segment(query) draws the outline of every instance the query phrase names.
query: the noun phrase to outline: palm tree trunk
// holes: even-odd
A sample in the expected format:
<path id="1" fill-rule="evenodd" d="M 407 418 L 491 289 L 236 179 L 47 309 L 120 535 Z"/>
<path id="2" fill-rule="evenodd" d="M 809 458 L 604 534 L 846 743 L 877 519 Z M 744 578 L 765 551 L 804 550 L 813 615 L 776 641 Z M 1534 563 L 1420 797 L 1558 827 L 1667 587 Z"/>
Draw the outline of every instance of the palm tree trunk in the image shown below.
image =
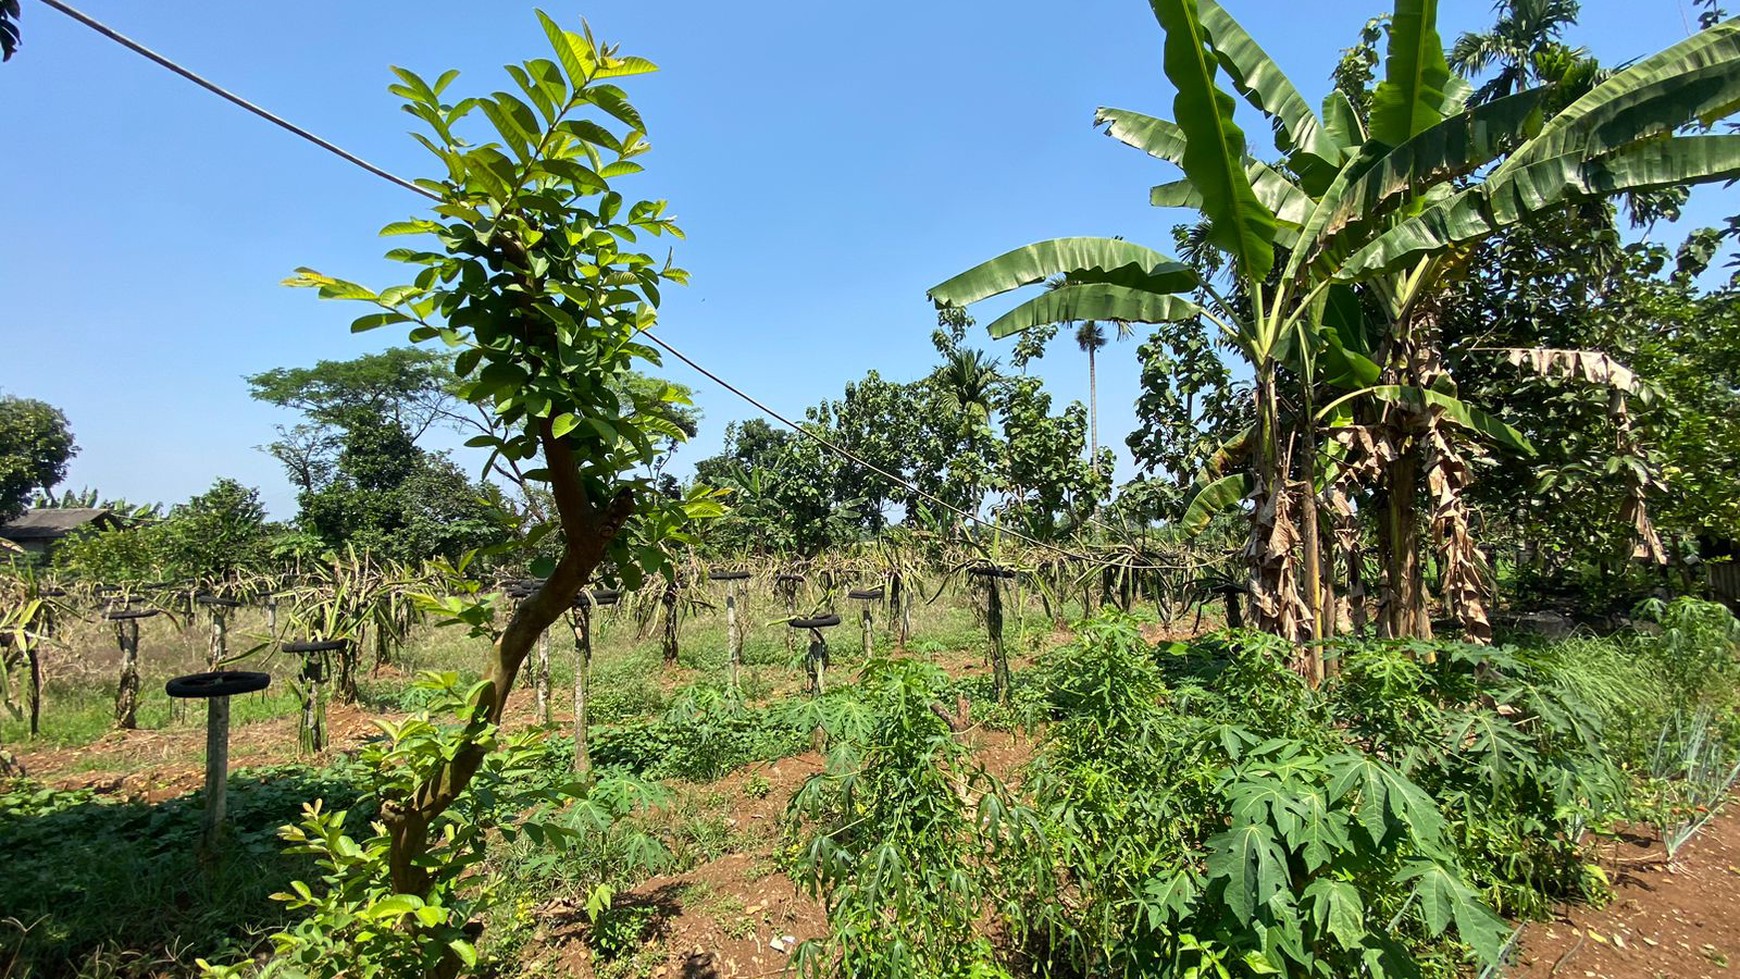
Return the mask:
<path id="1" fill-rule="evenodd" d="M 1098 468 L 1097 389 L 1096 356 L 1094 348 L 1090 345 L 1087 351 L 1090 383 L 1090 402 L 1089 409 L 1090 431 L 1090 462 L 1097 474 Z"/>

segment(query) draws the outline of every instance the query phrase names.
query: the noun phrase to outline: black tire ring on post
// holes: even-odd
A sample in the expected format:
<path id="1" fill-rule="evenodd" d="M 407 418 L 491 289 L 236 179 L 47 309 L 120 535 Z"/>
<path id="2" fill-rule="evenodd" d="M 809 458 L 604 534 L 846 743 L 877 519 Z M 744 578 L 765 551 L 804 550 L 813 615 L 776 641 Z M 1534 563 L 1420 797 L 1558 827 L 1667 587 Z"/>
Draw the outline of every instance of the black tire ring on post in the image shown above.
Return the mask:
<path id="1" fill-rule="evenodd" d="M 577 608 L 605 606 L 618 604 L 622 597 L 622 591 L 613 589 L 603 589 L 589 592 L 582 592 L 576 595 L 573 605 Z"/>
<path id="2" fill-rule="evenodd" d="M 111 621 L 124 621 L 148 618 L 160 614 L 160 610 L 154 609 L 123 609 L 104 613 L 104 618 Z"/>
<path id="3" fill-rule="evenodd" d="M 838 614 L 830 614 L 811 618 L 793 619 L 789 621 L 789 627 L 796 629 L 816 629 L 832 627 L 840 625 L 841 619 Z"/>
<path id="4" fill-rule="evenodd" d="M 713 581 L 732 581 L 747 580 L 752 576 L 748 571 L 715 571 L 709 573 L 708 578 Z"/>
<path id="5" fill-rule="evenodd" d="M 244 604 L 241 600 L 211 595 L 199 595 L 194 598 L 196 603 L 207 606 L 231 608 L 239 608 Z"/>
<path id="6" fill-rule="evenodd" d="M 165 685 L 165 691 L 172 698 L 187 699 L 227 697 L 265 690 L 270 682 L 271 676 L 265 672 L 242 671 L 216 671 L 182 676 L 170 679 Z"/>
<path id="7" fill-rule="evenodd" d="M 884 595 L 884 589 L 880 587 L 868 589 L 853 589 L 848 592 L 848 599 L 866 601 L 878 601 L 883 599 Z"/>
<path id="8" fill-rule="evenodd" d="M 1018 571 L 993 565 L 987 566 L 976 566 L 967 568 L 967 573 L 974 576 L 990 578 L 1013 579 L 1018 577 Z"/>
<path id="9" fill-rule="evenodd" d="M 307 653 L 335 651 L 345 648 L 349 640 L 337 639 L 339 640 L 309 641 L 286 643 L 281 646 L 284 652 L 291 653 Z"/>
<path id="10" fill-rule="evenodd" d="M 783 573 L 775 576 L 775 581 L 779 583 L 801 583 L 806 580 L 805 576 L 801 574 L 789 573 Z"/>

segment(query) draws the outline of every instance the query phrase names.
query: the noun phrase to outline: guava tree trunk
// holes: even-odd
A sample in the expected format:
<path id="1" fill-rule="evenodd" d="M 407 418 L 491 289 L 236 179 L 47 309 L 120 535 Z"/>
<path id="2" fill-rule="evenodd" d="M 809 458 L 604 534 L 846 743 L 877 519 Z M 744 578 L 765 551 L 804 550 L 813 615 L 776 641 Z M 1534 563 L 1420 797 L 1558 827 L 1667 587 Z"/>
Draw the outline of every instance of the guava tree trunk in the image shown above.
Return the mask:
<path id="1" fill-rule="evenodd" d="M 571 446 L 553 435 L 548 420 L 543 421 L 540 441 L 549 471 L 552 492 L 564 534 L 565 552 L 542 586 L 518 606 L 504 631 L 489 652 L 477 708 L 480 719 L 495 725 L 501 721 L 517 675 L 540 635 L 571 607 L 575 597 L 605 556 L 606 549 L 635 511 L 634 493 L 626 486 L 608 501 L 591 501 L 579 479 L 579 470 Z M 423 860 L 429 849 L 429 833 L 434 821 L 459 798 L 479 769 L 488 749 L 473 741 L 460 747 L 450 760 L 442 762 L 409 796 L 384 800 L 381 811 L 390 839 L 389 862 L 392 884 L 396 893 L 426 896 L 432 881 Z"/>

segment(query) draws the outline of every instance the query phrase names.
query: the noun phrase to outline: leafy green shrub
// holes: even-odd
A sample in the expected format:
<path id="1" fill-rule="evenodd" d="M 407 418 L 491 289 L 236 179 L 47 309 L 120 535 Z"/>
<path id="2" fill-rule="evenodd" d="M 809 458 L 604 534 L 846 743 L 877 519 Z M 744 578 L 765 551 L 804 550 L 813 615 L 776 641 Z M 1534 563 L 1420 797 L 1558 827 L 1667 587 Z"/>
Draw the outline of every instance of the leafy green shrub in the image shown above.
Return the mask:
<path id="1" fill-rule="evenodd" d="M 1665 699 L 1631 704 L 1628 713 L 1640 720 L 1644 733 L 1654 732 L 1654 742 L 1636 745 L 1642 784 L 1637 796 L 1636 814 L 1656 827 L 1671 858 L 1728 793 L 1740 775 L 1740 623 L 1723 605 L 1686 598 L 1667 603 L 1651 600 L 1641 610 L 1660 630 L 1640 637 L 1640 664 L 1657 678 Z"/>
<path id="2" fill-rule="evenodd" d="M 804 750 L 809 744 L 808 731 L 793 724 L 787 710 L 748 707 L 724 688 L 698 685 L 678 696 L 660 719 L 605 726 L 594 732 L 589 746 L 593 760 L 598 766 L 619 768 L 651 778 L 673 777 L 708 782 L 750 762 L 775 760 Z"/>
<path id="3" fill-rule="evenodd" d="M 936 668 L 916 662 L 874 660 L 865 668 L 862 685 L 873 719 L 860 738 L 838 740 L 825 772 L 811 777 L 795 795 L 787 813 L 798 842 L 793 860 L 794 877 L 826 903 L 832 932 L 828 942 L 804 942 L 793 961 L 802 974 L 868 977 L 992 977 L 1006 974 L 995 963 L 988 940 L 975 927 L 990 898 L 989 871 L 999 857 L 1007 806 L 1002 788 L 971 761 L 970 752 L 931 708 L 944 688 L 944 678 Z"/>
<path id="4" fill-rule="evenodd" d="M 295 766 L 237 771 L 231 776 L 227 794 L 228 834 L 223 859 L 202 865 L 199 853 L 203 793 L 192 793 L 156 804 L 105 799 L 89 791 L 63 792 L 22 781 L 7 783 L 0 792 L 0 838 L 5 840 L 9 872 L 0 876 L 0 908 L 29 927 L 20 938 L 4 940 L 18 975 L 52 976 L 83 973 L 85 964 L 114 946 L 131 950 L 143 970 L 193 971 L 192 955 L 230 955 L 236 941 L 281 926 L 289 915 L 268 896 L 311 868 L 305 857 L 280 853 L 276 832 L 308 798 L 326 798 L 353 811 L 353 826 L 365 823 L 370 807 L 358 803 L 363 781 L 360 769 L 342 762 L 326 770 Z"/>
<path id="5" fill-rule="evenodd" d="M 666 698 L 646 676 L 615 671 L 598 670 L 594 673 L 587 710 L 594 724 L 618 724 L 661 713 L 668 707 Z"/>
<path id="6" fill-rule="evenodd" d="M 1589 873 L 1580 841 L 1584 828 L 1616 817 L 1623 808 L 1626 786 L 1604 743 L 1601 719 L 1553 662 L 1507 647 L 1493 648 L 1456 643 L 1366 642 L 1347 649 L 1341 673 L 1326 689 L 1332 709 L 1362 749 L 1389 760 L 1429 792 L 1449 817 L 1448 828 L 1464 867 L 1497 909 L 1519 917 L 1543 917 L 1557 900 L 1591 898 L 1602 883 Z"/>
<path id="7" fill-rule="evenodd" d="M 483 859 L 485 838 L 498 834 L 509 842 L 562 843 L 609 826 L 624 804 L 610 801 L 615 785 L 573 783 L 549 758 L 550 748 L 541 730 L 505 735 L 478 710 L 480 684 L 461 691 L 457 674 L 427 674 L 417 682 L 429 693 L 431 709 L 453 720 L 441 720 L 426 710 L 399 722 L 377 721 L 387 738 L 368 744 L 358 755 L 368 781 L 368 796 L 384 806 L 397 805 L 440 766 L 448 763 L 460 743 L 485 743 L 490 751 L 465 794 L 438 816 L 429 837 L 436 842 L 420 859 L 431 880 L 425 896 L 394 891 L 386 823 L 376 820 L 359 840 L 345 812 L 330 810 L 318 801 L 304 806 L 303 820 L 280 831 L 290 853 L 311 855 L 322 874 L 313 884 L 298 880 L 274 897 L 305 917 L 272 936 L 273 953 L 260 974 L 306 976 L 414 976 L 478 964 L 477 940 L 483 917 L 497 900 L 501 879 L 473 871 Z M 222 977 L 248 974 L 253 966 L 208 966 L 208 973 Z M 609 887 L 601 884 L 591 904 L 608 903 Z"/>
<path id="8" fill-rule="evenodd" d="M 1076 642 L 1046 664 L 1056 713 L 1029 777 L 1041 846 L 1026 856 L 1017 896 L 1003 901 L 1012 930 L 1028 942 L 1043 973 L 1063 975 L 1411 975 L 1426 961 L 1447 975 L 1460 964 L 1451 934 L 1491 962 L 1507 931 L 1462 870 L 1444 818 L 1431 797 L 1393 764 L 1344 741 L 1322 700 L 1286 668 L 1288 646 L 1236 632 L 1193 645 L 1150 651 L 1133 619 L 1107 612 L 1083 625 Z"/>
<path id="9" fill-rule="evenodd" d="M 650 904 L 619 904 L 606 908 L 596 916 L 588 935 L 590 944 L 605 958 L 613 959 L 638 947 L 652 923 L 656 909 Z"/>

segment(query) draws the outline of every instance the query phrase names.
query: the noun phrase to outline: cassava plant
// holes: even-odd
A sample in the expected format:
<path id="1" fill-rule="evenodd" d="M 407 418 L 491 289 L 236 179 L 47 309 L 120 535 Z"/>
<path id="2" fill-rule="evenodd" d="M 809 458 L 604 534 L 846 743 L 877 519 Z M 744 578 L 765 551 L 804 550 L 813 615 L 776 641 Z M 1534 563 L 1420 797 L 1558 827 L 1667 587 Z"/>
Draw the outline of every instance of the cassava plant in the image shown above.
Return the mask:
<path id="1" fill-rule="evenodd" d="M 577 593 L 608 561 L 611 575 L 636 588 L 647 573 L 670 571 L 664 552 L 623 529 L 656 513 L 662 527 L 721 511 L 715 498 L 701 491 L 680 499 L 654 493 L 646 469 L 666 443 L 687 437 L 669 415 L 683 395 L 667 384 L 623 388 L 618 382 L 639 362 L 659 363 L 657 351 L 637 339 L 654 325 L 662 287 L 688 278 L 670 262 L 635 249 L 642 236 L 681 235 L 662 200 L 629 201 L 610 184 L 644 169 L 636 160 L 649 149 L 642 119 L 616 80 L 657 70 L 652 63 L 598 42 L 589 27 L 576 34 L 539 13 L 553 56 L 506 66 L 517 93 L 453 99 L 445 94 L 458 74 L 448 70 L 432 83 L 404 68 L 390 89 L 425 129 L 414 137 L 441 162 L 439 177 L 416 182 L 435 202 L 430 215 L 388 225 L 382 233 L 432 239 L 430 249 L 397 248 L 387 257 L 418 268 L 412 282 L 378 291 L 303 268 L 288 284 L 318 288 L 323 297 L 365 302 L 378 308 L 354 322 L 353 332 L 408 323 L 412 342 L 440 341 L 455 350 L 459 397 L 494 414 L 501 426 L 471 442 L 524 466 L 526 477 L 547 485 L 554 518 L 530 529 L 526 549 L 559 533 L 559 556 L 536 562 L 543 583 L 496 628 L 492 608 L 462 596 L 435 602 L 436 608 L 492 639 L 475 704 L 480 722 L 499 722 L 521 667 L 542 633 L 570 608 Z M 426 867 L 431 827 L 465 792 L 489 750 L 485 741 L 461 740 L 450 755 L 382 804 L 390 845 L 389 871 L 396 893 L 423 896 L 432 884 Z"/>

